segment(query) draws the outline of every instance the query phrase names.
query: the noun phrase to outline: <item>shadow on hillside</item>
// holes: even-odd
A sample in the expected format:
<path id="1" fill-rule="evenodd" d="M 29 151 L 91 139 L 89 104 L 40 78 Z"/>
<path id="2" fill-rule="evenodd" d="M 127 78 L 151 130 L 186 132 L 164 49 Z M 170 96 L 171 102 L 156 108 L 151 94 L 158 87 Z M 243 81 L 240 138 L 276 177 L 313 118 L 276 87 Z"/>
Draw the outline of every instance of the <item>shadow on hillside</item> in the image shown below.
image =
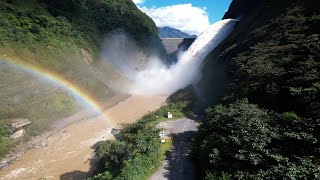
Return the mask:
<path id="1" fill-rule="evenodd" d="M 186 51 L 192 44 L 195 40 L 197 38 L 183 38 L 182 44 L 181 42 L 178 46 L 178 48 L 179 50 Z"/>
<path id="2" fill-rule="evenodd" d="M 89 163 L 90 168 L 89 171 L 85 172 L 77 170 L 65 173 L 60 176 L 60 180 L 80 180 L 85 179 L 93 174 L 97 167 L 98 157 L 94 156 L 93 158 L 85 160 L 84 161 L 83 163 L 85 164 Z M 95 150 L 102 142 L 102 141 L 94 144 L 91 148 Z M 72 163 L 71 161 L 70 163 Z"/>
<path id="3" fill-rule="evenodd" d="M 171 180 L 192 180 L 196 179 L 196 171 L 191 154 L 192 138 L 195 133 L 194 131 L 186 131 L 186 132 L 175 134 L 173 137 L 173 143 L 174 147 L 173 147 L 172 151 L 168 152 L 166 156 L 166 160 L 168 163 L 163 167 L 165 171 L 163 175 L 164 178 Z"/>

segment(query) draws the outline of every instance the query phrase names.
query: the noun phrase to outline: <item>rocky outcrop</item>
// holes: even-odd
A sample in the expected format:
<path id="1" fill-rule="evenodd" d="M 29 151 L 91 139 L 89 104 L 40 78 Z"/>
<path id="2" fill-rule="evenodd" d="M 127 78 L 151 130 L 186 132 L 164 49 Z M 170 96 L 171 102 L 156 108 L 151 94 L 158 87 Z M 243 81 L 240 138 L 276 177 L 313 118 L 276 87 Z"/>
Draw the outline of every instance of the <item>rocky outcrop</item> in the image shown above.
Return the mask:
<path id="1" fill-rule="evenodd" d="M 11 133 L 10 137 L 14 139 L 16 139 L 22 136 L 25 128 L 27 126 L 32 123 L 31 122 L 31 121 L 27 119 L 23 118 L 19 118 L 17 119 L 11 119 L 3 120 L 3 124 L 9 129 Z"/>

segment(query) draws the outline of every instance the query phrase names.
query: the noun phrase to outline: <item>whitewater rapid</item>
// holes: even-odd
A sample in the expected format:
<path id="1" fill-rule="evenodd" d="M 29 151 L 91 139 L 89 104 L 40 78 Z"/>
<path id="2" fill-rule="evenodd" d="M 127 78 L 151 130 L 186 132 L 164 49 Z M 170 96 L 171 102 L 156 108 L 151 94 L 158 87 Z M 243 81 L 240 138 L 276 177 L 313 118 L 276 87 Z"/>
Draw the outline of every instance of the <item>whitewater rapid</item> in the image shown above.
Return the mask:
<path id="1" fill-rule="evenodd" d="M 149 60 L 149 63 L 146 69 L 137 73 L 136 75 L 131 77 L 134 83 L 133 93 L 147 94 L 154 95 L 156 94 L 161 95 L 167 95 L 187 86 L 188 85 L 197 81 L 200 77 L 200 66 L 203 61 L 209 53 L 221 43 L 233 30 L 238 20 L 232 19 L 226 19 L 218 22 L 212 25 L 205 30 L 194 42 L 187 51 L 180 53 L 177 63 L 168 68 L 162 63 L 162 61 L 154 57 Z"/>

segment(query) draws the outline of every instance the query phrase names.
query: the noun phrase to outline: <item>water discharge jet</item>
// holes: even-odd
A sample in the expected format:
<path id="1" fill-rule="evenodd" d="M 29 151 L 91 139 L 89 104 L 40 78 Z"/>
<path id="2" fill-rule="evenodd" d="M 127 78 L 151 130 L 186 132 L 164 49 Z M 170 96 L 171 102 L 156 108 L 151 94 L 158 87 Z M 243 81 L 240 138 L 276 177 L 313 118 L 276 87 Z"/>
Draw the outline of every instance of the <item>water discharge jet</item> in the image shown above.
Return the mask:
<path id="1" fill-rule="evenodd" d="M 110 64 L 121 74 L 129 80 L 129 86 L 123 89 L 132 94 L 155 95 L 169 95 L 180 89 L 185 87 L 190 84 L 196 82 L 201 77 L 200 68 L 201 64 L 208 54 L 224 40 L 233 30 L 238 20 L 232 19 L 225 19 L 214 24 L 207 28 L 193 43 L 187 51 L 181 52 L 178 56 L 178 62 L 169 67 L 162 62 L 165 62 L 156 55 L 146 55 L 140 47 L 123 31 L 119 31 L 108 35 L 102 47 L 102 55 L 108 64 Z"/>
<path id="2" fill-rule="evenodd" d="M 199 78 L 200 71 L 199 69 L 202 62 L 209 53 L 216 47 L 231 33 L 235 26 L 238 20 L 230 19 L 226 19 L 218 22 L 212 25 L 203 32 L 194 42 L 187 51 L 183 52 L 179 55 L 177 63 L 168 68 L 158 59 L 156 57 L 150 58 L 146 69 L 137 73 L 135 76 L 131 77 L 134 85 L 132 90 L 134 94 L 135 93 L 155 95 L 156 94 L 167 95 L 187 86 L 188 84 L 192 83 Z"/>

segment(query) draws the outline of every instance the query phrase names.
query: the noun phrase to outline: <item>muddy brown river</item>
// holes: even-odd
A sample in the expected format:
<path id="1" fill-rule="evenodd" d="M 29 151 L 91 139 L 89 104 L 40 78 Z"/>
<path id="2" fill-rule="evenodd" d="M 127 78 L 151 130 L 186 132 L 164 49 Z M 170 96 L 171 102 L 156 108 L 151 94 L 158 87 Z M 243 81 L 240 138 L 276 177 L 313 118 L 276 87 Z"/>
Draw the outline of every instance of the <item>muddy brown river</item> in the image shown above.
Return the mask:
<path id="1" fill-rule="evenodd" d="M 150 111 L 152 111 L 158 108 L 165 103 L 166 97 L 162 96 L 155 96 L 149 97 L 137 95 L 133 95 L 127 99 L 108 109 L 102 115 L 78 122 L 60 130 L 57 133 L 42 141 L 41 144 L 47 144 L 42 148 L 28 150 L 25 154 L 21 156 L 19 160 L 13 163 L 8 167 L 0 171 L 0 179 L 35 179 L 44 178 L 48 180 L 51 179 L 79 179 L 84 178 L 90 173 L 95 162 L 94 155 L 94 151 L 98 142 L 114 138 L 111 134 L 111 128 L 118 127 L 124 123 L 132 123 Z"/>

